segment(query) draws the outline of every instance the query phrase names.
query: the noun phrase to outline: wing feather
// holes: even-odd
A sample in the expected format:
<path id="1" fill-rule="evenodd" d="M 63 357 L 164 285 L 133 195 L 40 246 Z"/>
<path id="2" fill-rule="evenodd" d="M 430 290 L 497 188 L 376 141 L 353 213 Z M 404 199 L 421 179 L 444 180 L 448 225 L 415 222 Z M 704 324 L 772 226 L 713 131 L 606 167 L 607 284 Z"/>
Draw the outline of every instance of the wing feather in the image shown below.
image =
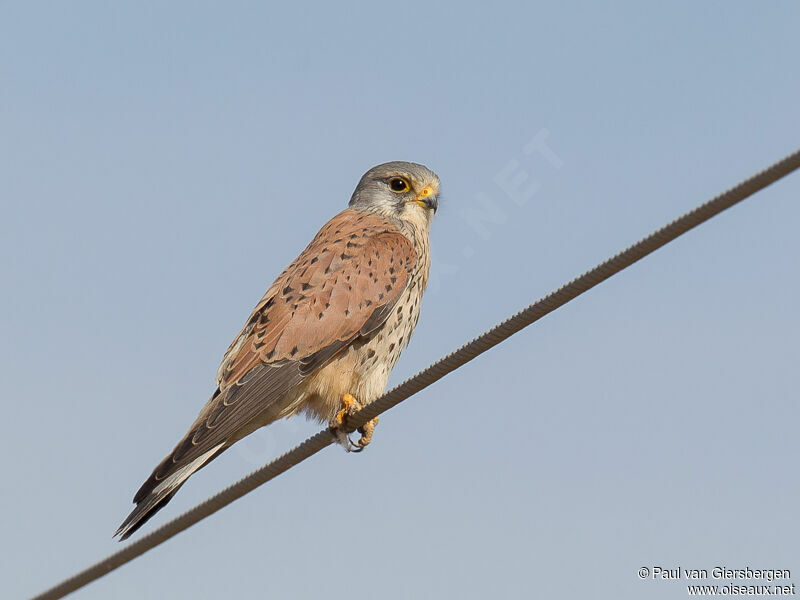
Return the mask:
<path id="1" fill-rule="evenodd" d="M 279 416 L 280 404 L 291 389 L 358 338 L 371 334 L 390 315 L 407 284 L 417 259 L 413 245 L 391 222 L 377 216 L 347 209 L 329 221 L 309 245 L 269 288 L 226 353 L 217 376 L 218 388 L 202 410 L 186 435 L 160 464 L 136 494 L 133 502 L 145 504 L 132 512 L 124 534 L 129 535 L 166 502 L 191 473 L 175 479 L 177 488 L 162 483 L 191 465 L 201 467 L 242 436 L 255 421 L 262 424 L 264 414 Z M 141 510 L 152 505 L 153 510 Z"/>

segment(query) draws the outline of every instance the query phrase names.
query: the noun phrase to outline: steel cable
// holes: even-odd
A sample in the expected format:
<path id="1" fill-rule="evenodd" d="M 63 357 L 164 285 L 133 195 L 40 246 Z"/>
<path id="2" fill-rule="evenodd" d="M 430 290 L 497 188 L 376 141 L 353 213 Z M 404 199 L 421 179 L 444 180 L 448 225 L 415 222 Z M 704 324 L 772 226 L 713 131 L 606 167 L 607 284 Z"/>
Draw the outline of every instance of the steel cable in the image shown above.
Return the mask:
<path id="1" fill-rule="evenodd" d="M 800 168 L 800 150 L 764 170 L 680 217 L 534 303 L 397 386 L 347 419 L 348 427 L 354 429 L 395 406 L 509 337 L 698 225 L 773 183 Z M 99 562 L 37 596 L 32 600 L 57 600 L 112 571 L 162 543 L 308 458 L 335 442 L 334 436 L 326 429 L 307 439 L 303 443 L 147 535 L 131 543 Z"/>

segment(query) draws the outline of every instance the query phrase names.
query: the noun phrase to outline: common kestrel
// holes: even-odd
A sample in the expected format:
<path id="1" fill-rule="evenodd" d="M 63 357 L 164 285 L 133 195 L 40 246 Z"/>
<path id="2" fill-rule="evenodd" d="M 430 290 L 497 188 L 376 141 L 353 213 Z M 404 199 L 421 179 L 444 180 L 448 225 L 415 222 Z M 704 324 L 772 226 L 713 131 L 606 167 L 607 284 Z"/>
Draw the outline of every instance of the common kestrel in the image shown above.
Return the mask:
<path id="1" fill-rule="evenodd" d="M 135 508 L 114 534 L 125 540 L 168 502 L 191 475 L 240 439 L 275 420 L 302 412 L 329 425 L 344 447 L 360 451 L 370 442 L 377 418 L 360 429 L 361 438 L 353 443 L 342 428 L 345 416 L 383 394 L 391 371 L 418 322 L 421 298 L 428 279 L 430 263 L 428 230 L 438 205 L 439 180 L 434 172 L 416 163 L 390 162 L 372 168 L 364 174 L 351 197 L 348 208 L 327 222 L 308 246 L 271 285 L 224 356 L 216 377 L 217 388 L 181 441 L 157 467 L 134 496 Z"/>

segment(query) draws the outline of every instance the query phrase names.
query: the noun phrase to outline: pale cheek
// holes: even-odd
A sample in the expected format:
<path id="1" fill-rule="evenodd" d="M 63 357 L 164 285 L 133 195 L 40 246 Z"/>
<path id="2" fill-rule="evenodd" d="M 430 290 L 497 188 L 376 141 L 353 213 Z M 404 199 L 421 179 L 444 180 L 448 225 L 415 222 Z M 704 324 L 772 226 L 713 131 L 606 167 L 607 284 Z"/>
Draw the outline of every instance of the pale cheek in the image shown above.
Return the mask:
<path id="1" fill-rule="evenodd" d="M 419 226 L 428 226 L 432 216 L 432 211 L 426 208 L 422 207 L 415 203 L 407 203 L 402 214 L 403 219 Z"/>

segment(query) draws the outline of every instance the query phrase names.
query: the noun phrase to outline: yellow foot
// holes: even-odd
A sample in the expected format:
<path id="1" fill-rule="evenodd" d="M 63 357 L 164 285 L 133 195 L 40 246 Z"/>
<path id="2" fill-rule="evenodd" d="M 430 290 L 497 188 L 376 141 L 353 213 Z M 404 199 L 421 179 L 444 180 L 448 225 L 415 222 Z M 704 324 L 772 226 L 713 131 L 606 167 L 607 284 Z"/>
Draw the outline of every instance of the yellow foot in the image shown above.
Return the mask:
<path id="1" fill-rule="evenodd" d="M 341 400 L 343 408 L 338 412 L 330 424 L 330 429 L 342 446 L 348 451 L 361 452 L 371 441 L 375 427 L 379 421 L 377 416 L 358 429 L 361 436 L 357 442 L 350 441 L 349 434 L 353 430 L 347 431 L 346 422 L 347 417 L 353 415 L 363 407 L 351 394 L 347 393 L 342 396 Z"/>
<path id="2" fill-rule="evenodd" d="M 379 417 L 376 417 L 369 421 L 362 427 L 357 430 L 361 435 L 360 439 L 355 443 L 359 448 L 353 451 L 361 451 L 371 442 L 374 430 L 379 421 Z"/>
<path id="3" fill-rule="evenodd" d="M 345 424 L 346 417 L 353 414 L 362 408 L 362 406 L 351 394 L 347 393 L 342 396 L 341 401 L 343 408 L 337 414 L 330 426 L 335 429 L 341 428 Z"/>

